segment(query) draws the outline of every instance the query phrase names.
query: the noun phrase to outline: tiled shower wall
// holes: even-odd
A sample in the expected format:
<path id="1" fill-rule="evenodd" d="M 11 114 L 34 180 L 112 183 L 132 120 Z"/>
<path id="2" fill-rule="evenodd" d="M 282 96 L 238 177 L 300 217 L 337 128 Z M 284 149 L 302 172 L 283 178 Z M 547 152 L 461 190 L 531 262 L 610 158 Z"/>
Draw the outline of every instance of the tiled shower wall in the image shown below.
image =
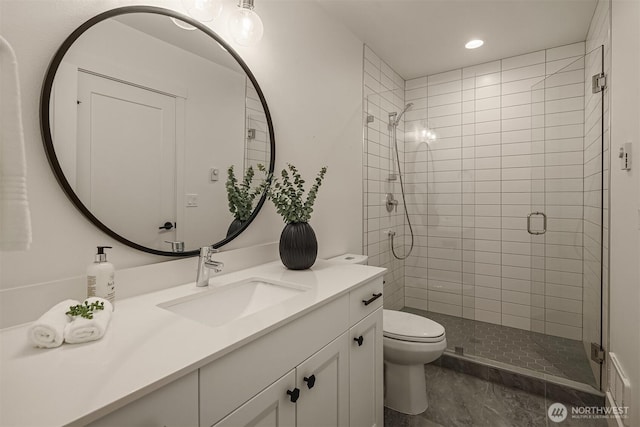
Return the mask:
<path id="1" fill-rule="evenodd" d="M 406 178 L 411 183 L 409 211 L 417 224 L 418 250 L 406 261 L 405 306 L 577 339 L 582 339 L 582 243 L 584 75 L 584 43 L 578 43 L 407 81 L 405 98 L 415 106 L 406 116 Z M 549 218 L 548 231 L 544 236 L 531 236 L 527 231 L 526 216 L 535 209 L 544 209 Z M 427 141 L 421 137 L 425 128 L 436 132 L 436 141 Z M 543 91 L 533 86 L 548 76 Z"/>
<path id="2" fill-rule="evenodd" d="M 245 140 L 245 145 L 244 168 L 252 167 L 257 170 L 257 164 L 267 165 L 270 157 L 270 145 L 268 127 L 264 110 L 257 92 L 251 81 L 247 77 L 246 82 L 245 115 L 245 128 L 248 134 L 244 136 Z M 249 138 L 249 130 L 254 129 L 253 137 Z"/>
<path id="3" fill-rule="evenodd" d="M 365 129 L 363 150 L 364 156 L 363 169 L 364 191 L 364 251 L 369 257 L 368 264 L 388 268 L 384 278 L 384 308 L 399 309 L 404 307 L 404 261 L 396 259 L 392 255 L 387 230 L 395 230 L 394 246 L 398 255 L 402 256 L 407 248 L 404 245 L 404 212 L 400 190 L 399 180 L 389 181 L 388 176 L 392 169 L 391 142 L 387 116 L 391 112 L 400 112 L 404 105 L 404 80 L 386 64 L 369 48 L 364 46 L 364 96 L 363 105 Z M 385 195 L 391 192 L 399 202 L 397 209 L 390 213 L 385 210 Z M 401 165 L 404 161 L 404 145 L 403 122 L 397 129 Z"/>

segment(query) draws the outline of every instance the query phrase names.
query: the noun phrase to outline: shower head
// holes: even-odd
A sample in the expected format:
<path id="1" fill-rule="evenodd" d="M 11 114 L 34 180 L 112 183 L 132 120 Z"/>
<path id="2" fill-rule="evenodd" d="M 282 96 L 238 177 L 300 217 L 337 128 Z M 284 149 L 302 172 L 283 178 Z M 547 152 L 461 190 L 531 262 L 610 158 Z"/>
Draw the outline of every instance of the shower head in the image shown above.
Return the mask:
<path id="1" fill-rule="evenodd" d="M 395 113 L 391 113 L 389 116 L 390 116 L 390 125 L 392 126 L 396 126 L 399 124 L 400 120 L 405 112 L 411 108 L 414 104 L 410 102 L 411 103 L 407 103 L 403 109 L 400 113 L 400 114 Z"/>

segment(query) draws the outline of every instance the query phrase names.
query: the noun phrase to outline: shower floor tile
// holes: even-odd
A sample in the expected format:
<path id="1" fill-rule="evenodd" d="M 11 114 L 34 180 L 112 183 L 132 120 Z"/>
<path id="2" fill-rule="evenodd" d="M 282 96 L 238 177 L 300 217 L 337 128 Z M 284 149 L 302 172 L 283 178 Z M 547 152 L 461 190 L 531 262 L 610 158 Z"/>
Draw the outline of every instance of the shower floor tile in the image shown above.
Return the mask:
<path id="1" fill-rule="evenodd" d="M 526 368 L 540 373 L 552 375 L 586 384 L 598 388 L 582 342 L 494 324 L 405 307 L 403 311 L 420 315 L 431 319 L 441 324 L 445 329 L 448 349 L 452 351 L 509 364 L 517 367 Z"/>

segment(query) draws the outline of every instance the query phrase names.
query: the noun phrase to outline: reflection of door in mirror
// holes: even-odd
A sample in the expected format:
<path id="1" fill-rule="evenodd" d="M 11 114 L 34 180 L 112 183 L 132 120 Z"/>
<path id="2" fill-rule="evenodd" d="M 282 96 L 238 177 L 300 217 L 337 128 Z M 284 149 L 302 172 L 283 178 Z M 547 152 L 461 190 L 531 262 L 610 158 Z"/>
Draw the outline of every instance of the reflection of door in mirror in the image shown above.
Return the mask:
<path id="1" fill-rule="evenodd" d="M 227 55 L 205 35 L 180 30 L 165 17 L 148 15 L 130 16 L 117 20 L 103 21 L 83 34 L 65 56 L 56 75 L 53 89 L 51 123 L 56 154 L 67 179 L 82 203 L 104 224 L 115 232 L 140 245 L 170 252 L 172 247 L 164 241 L 185 241 L 185 251 L 221 241 L 233 219 L 227 207 L 224 174 L 229 165 L 236 165 L 238 171 L 249 162 L 244 157 L 245 126 L 250 106 L 259 138 L 262 153 L 258 162 L 267 164 L 270 153 L 266 118 L 256 91 L 244 72 L 230 56 L 218 63 L 186 49 L 206 41 L 202 55 Z M 81 140 L 75 129 L 82 131 L 82 122 L 92 126 L 84 131 L 92 137 L 91 145 L 100 142 L 100 154 L 92 147 L 86 155 L 69 146 L 69 141 Z M 100 87 L 101 95 L 91 95 L 90 102 L 76 105 L 76 100 L 81 100 L 84 82 Z M 158 230 L 166 221 L 177 222 L 177 229 L 169 231 Z M 86 110 L 92 114 L 76 126 L 76 114 Z M 165 41 L 167 31 L 177 31 L 175 44 Z M 212 177 L 213 168 L 223 173 L 218 181 Z M 158 31 L 145 27 L 152 22 L 158 23 Z M 103 175 L 99 177 L 92 162 L 97 162 Z M 176 139 L 173 145 L 166 140 L 172 133 Z M 181 37 L 187 37 L 183 48 L 178 45 Z M 160 121 L 175 118 L 172 125 Z M 77 165 L 86 168 L 81 177 Z M 67 120 L 68 126 L 60 126 L 59 122 Z M 254 100 L 246 95 L 251 89 Z M 78 156 L 91 157 L 85 161 Z"/>
<path id="2" fill-rule="evenodd" d="M 179 240 L 175 234 L 175 228 L 168 230 L 158 228 L 166 222 L 176 223 L 176 190 L 175 186 L 176 152 L 176 98 L 155 91 L 84 72 L 78 72 L 78 107 L 77 194 L 91 210 L 100 214 L 99 218 L 103 223 L 114 224 L 118 233 L 129 236 L 135 241 L 150 247 L 161 247 L 164 240 Z M 137 215 L 131 215 L 130 209 L 134 209 Z"/>

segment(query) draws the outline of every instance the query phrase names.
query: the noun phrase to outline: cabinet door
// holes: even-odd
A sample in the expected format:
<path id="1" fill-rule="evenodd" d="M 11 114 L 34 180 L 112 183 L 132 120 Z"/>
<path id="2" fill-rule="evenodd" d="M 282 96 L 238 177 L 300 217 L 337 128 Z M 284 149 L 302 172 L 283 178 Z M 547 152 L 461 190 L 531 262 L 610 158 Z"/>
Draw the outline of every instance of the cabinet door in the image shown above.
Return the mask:
<path id="1" fill-rule="evenodd" d="M 297 403 L 297 425 L 307 427 L 317 426 L 321 427 L 332 426 L 348 426 L 349 418 L 349 386 L 348 382 L 349 358 L 348 333 L 344 333 L 336 339 L 299 365 L 296 369 L 297 384 L 300 390 L 300 397 Z"/>
<path id="2" fill-rule="evenodd" d="M 350 329 L 350 350 L 349 354 L 350 362 L 350 427 L 383 427 L 383 332 L 382 328 L 383 310 L 379 308 Z"/>
<path id="3" fill-rule="evenodd" d="M 241 426 L 270 427 L 294 427 L 296 423 L 296 405 L 291 402 L 291 397 L 286 392 L 295 390 L 295 370 L 292 370 L 223 419 L 214 425 L 214 427 L 237 427 Z"/>
<path id="4" fill-rule="evenodd" d="M 185 426 L 198 426 L 198 376 L 196 371 L 159 389 L 88 425 L 92 427 L 120 427 L 124 426 L 133 427 L 162 426 L 172 427 Z"/>

